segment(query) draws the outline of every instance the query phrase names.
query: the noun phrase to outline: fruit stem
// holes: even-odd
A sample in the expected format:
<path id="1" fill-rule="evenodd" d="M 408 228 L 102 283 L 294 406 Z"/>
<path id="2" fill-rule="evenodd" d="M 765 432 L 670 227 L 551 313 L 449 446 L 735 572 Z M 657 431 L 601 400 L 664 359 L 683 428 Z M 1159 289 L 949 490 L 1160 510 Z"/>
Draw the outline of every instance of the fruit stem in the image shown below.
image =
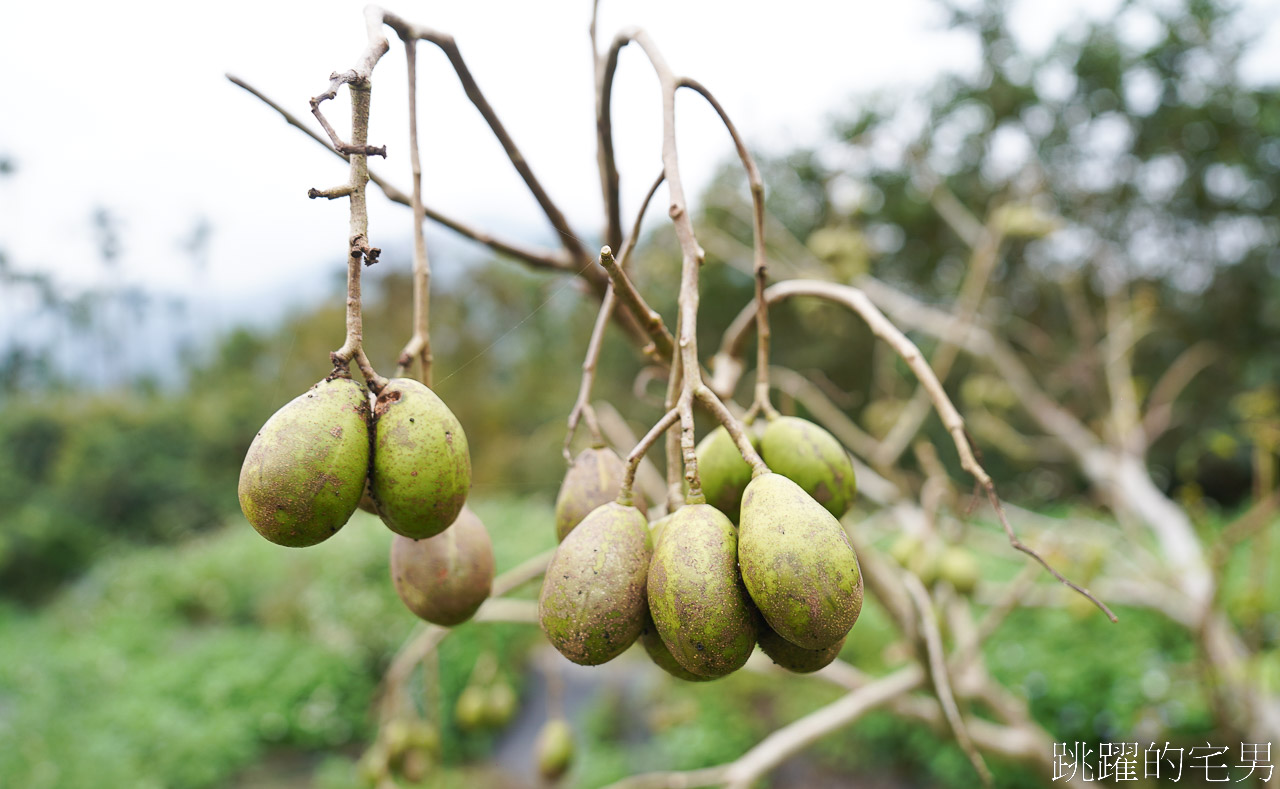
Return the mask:
<path id="1" fill-rule="evenodd" d="M 697 398 L 716 418 L 726 429 L 744 460 L 752 467 L 752 478 L 771 472 L 749 439 L 743 422 L 736 419 L 725 405 L 707 385 L 700 385 L 695 392 Z"/>
<path id="2" fill-rule="evenodd" d="M 722 106 L 710 91 L 698 81 L 685 77 L 679 80 L 679 86 L 689 88 L 703 97 L 717 113 L 732 139 L 748 180 L 753 208 L 753 271 L 755 282 L 757 338 L 757 370 L 753 404 L 749 412 L 753 415 L 759 412 L 772 421 L 778 414 L 770 399 L 769 364 L 771 334 L 768 321 L 768 304 L 764 297 L 764 291 L 767 280 L 767 261 L 764 235 L 765 217 L 764 184 L 759 169 L 732 121 Z"/>
<path id="3" fill-rule="evenodd" d="M 429 311 L 431 270 L 424 236 L 425 210 L 422 199 L 422 171 L 418 144 L 416 88 L 416 39 L 404 39 L 407 65 L 410 163 L 412 174 L 411 206 L 413 215 L 414 258 L 413 263 L 413 332 L 398 361 L 397 378 L 407 373 L 416 358 L 421 364 L 419 380 L 430 388 L 432 384 L 431 368 L 433 359 L 429 331 Z"/>
<path id="4" fill-rule="evenodd" d="M 336 369 L 346 370 L 354 358 L 371 391 L 379 393 L 387 382 L 375 371 L 362 349 L 361 268 L 376 263 L 381 250 L 368 244 L 368 222 L 366 198 L 366 187 L 369 179 L 367 135 L 371 94 L 371 84 L 367 78 L 360 78 L 353 73 L 347 73 L 346 81 L 351 99 L 352 115 L 352 142 L 345 146 L 350 152 L 350 173 L 348 198 L 350 202 L 348 266 L 346 310 L 346 336 L 343 346 L 329 355 Z M 319 101 L 323 96 L 311 100 L 319 118 Z M 335 75 L 334 81 L 342 80 L 344 75 Z"/>
<path id="5" fill-rule="evenodd" d="M 582 377 L 577 398 L 568 418 L 567 431 L 562 450 L 567 463 L 572 465 L 573 459 L 571 445 L 580 419 L 585 419 L 592 441 L 593 447 L 601 447 L 605 445 L 594 409 L 590 404 L 590 399 L 603 340 L 604 330 L 611 318 L 616 302 L 615 293 L 612 284 L 607 288 L 596 319 L 582 366 Z"/>
<path id="6" fill-rule="evenodd" d="M 634 497 L 632 491 L 637 470 L 646 453 L 656 442 L 658 438 L 669 431 L 679 418 L 681 412 L 676 408 L 671 408 L 664 415 L 640 440 L 628 455 L 625 461 L 624 474 L 620 486 L 617 502 L 624 506 L 633 506 Z"/>

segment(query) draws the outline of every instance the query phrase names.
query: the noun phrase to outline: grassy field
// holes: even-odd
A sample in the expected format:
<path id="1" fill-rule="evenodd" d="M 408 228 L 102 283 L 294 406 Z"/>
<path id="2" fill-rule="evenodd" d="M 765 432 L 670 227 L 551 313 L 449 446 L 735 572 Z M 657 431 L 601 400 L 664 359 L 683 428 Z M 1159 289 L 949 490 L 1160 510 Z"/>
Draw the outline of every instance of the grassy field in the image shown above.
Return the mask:
<path id="1" fill-rule="evenodd" d="M 356 761 L 374 733 L 370 709 L 383 668 L 416 624 L 395 596 L 386 571 L 390 534 L 373 518 L 359 513 L 335 538 L 315 548 L 295 550 L 270 546 L 242 522 L 177 547 L 140 548 L 107 558 L 40 610 L 0 609 L 0 785 L 33 789 L 72 787 L 352 786 L 358 783 Z M 1061 740 L 1101 740 L 1136 731 L 1152 716 L 1187 736 L 1204 735 L 1209 719 L 1196 687 L 1193 650 L 1175 627 L 1142 612 L 1122 611 L 1123 628 L 1061 610 L 1032 610 L 1016 613 L 987 645 L 989 664 L 1005 684 L 1030 698 L 1035 715 Z M 776 727 L 836 698 L 838 691 L 820 682 L 741 672 L 717 683 L 692 685 L 669 680 L 635 650 L 607 668 L 570 671 L 569 706 L 580 748 L 569 784 L 590 788 L 642 769 L 703 767 L 732 759 Z M 441 645 L 439 708 L 422 711 L 440 724 L 443 764 L 434 766 L 424 786 L 517 786 L 528 771 L 528 745 L 546 713 L 542 665 L 553 658 L 534 626 L 467 623 Z M 878 713 L 827 739 L 779 774 L 779 785 L 800 785 L 824 774 L 863 775 L 950 786 L 972 785 L 968 764 L 946 738 Z M 480 653 L 492 652 L 522 701 L 510 728 L 495 732 L 465 732 L 453 724 L 452 708 Z M 510 499 L 474 503 L 492 533 L 500 571 L 554 544 L 550 506 L 543 501 Z M 870 601 L 842 656 L 865 670 L 878 671 L 900 658 L 887 648 L 892 636 L 883 613 Z M 995 765 L 1005 787 L 1044 782 L 1010 765 Z"/>

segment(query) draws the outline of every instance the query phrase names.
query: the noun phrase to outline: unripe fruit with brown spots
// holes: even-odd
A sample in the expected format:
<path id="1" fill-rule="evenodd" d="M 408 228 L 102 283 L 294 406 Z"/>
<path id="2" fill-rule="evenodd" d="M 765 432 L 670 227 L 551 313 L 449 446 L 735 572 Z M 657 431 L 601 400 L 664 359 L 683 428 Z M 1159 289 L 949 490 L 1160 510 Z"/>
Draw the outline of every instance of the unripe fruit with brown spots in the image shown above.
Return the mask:
<path id="1" fill-rule="evenodd" d="M 412 379 L 392 379 L 379 395 L 375 409 L 375 435 L 371 479 L 371 490 L 378 512 L 387 526 L 394 532 L 413 539 L 432 537 L 444 531 L 459 516 L 471 486 L 471 466 L 466 436 L 458 420 L 438 396 L 422 383 Z"/>
<path id="2" fill-rule="evenodd" d="M 649 608 L 658 633 L 678 663 L 692 673 L 708 677 L 724 676 L 743 667 L 754 648 L 756 639 L 755 612 L 737 571 L 737 530 L 726 516 L 708 504 L 686 504 L 671 516 L 650 564 L 648 576 Z"/>
<path id="3" fill-rule="evenodd" d="M 791 643 L 770 629 L 766 627 L 761 629 L 758 638 L 761 649 L 774 663 L 787 670 L 797 673 L 810 673 L 820 670 L 835 660 L 844 644 L 846 639 L 842 638 L 834 644 L 823 649 L 815 650 L 806 649 Z"/>
<path id="4" fill-rule="evenodd" d="M 834 516 L 790 479 L 775 473 L 755 477 L 744 494 L 739 535 L 738 555 L 742 579 L 753 601 L 771 628 L 789 642 L 811 650 L 825 649 L 841 641 L 852 627 L 861 611 L 863 588 L 857 557 L 842 527 Z"/>
<path id="5" fill-rule="evenodd" d="M 277 411 L 264 425 L 251 444 L 241 470 L 238 488 L 239 502 L 246 518 L 261 535 L 277 544 L 292 547 L 315 545 L 331 536 L 348 521 L 360 501 L 369 464 L 369 407 L 365 387 L 346 376 L 322 381 Z"/>
<path id="6" fill-rule="evenodd" d="M 791 479 L 837 518 L 842 517 L 856 497 L 856 481 L 851 459 L 839 441 L 827 431 L 810 421 L 795 417 L 781 416 L 769 421 L 760 439 L 760 452 L 764 461 L 771 471 Z"/>
<path id="7" fill-rule="evenodd" d="M 611 660 L 624 651 L 635 641 L 643 627 L 646 613 L 646 577 L 652 549 L 647 521 L 638 509 L 610 502 L 591 512 L 559 545 L 546 571 L 539 601 L 540 626 L 551 644 L 569 660 L 582 665 L 597 665 Z"/>
<path id="8" fill-rule="evenodd" d="M 558 541 L 562 541 L 586 516 L 598 507 L 617 498 L 625 470 L 624 462 L 612 449 L 605 447 L 593 447 L 582 451 L 574 460 L 563 481 L 555 504 L 555 520 Z M 643 513 L 647 511 L 647 503 L 638 491 L 634 495 L 634 504 Z"/>

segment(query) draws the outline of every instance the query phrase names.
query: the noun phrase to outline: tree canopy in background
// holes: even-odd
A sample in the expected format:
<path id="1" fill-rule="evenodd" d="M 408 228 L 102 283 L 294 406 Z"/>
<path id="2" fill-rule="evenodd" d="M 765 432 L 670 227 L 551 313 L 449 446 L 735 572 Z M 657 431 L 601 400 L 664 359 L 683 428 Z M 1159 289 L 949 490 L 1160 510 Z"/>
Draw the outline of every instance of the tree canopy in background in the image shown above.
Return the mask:
<path id="1" fill-rule="evenodd" d="M 1140 324 L 1133 368 L 1143 397 L 1182 352 L 1200 342 L 1212 343 L 1213 367 L 1189 384 L 1174 424 L 1148 455 L 1156 475 L 1169 489 L 1186 484 L 1229 506 L 1250 493 L 1250 446 L 1259 421 L 1276 420 L 1275 382 L 1280 379 L 1280 202 L 1280 97 L 1274 86 L 1247 84 L 1240 68 L 1255 35 L 1245 14 L 1227 3 L 1199 0 L 1186 3 L 1124 2 L 1113 16 L 1067 32 L 1042 54 L 1029 53 L 1011 32 L 1009 3 L 989 1 L 951 6 L 952 24 L 980 42 L 982 66 L 975 74 L 948 76 L 933 87 L 924 106 L 895 95 L 859 100 L 834 123 L 835 142 L 774 157 L 764 164 L 770 209 L 786 233 L 807 248 L 777 246 L 784 265 L 812 255 L 826 262 L 835 277 L 849 282 L 868 272 L 933 302 L 950 302 L 958 290 L 971 259 L 956 204 L 981 219 L 1003 223 L 1007 241 L 993 276 L 992 296 L 982 317 L 999 335 L 1012 338 L 1039 380 L 1050 382 L 1051 394 L 1084 420 L 1096 420 L 1103 405 L 1101 340 L 1109 296 L 1125 298 Z M 907 392 L 878 387 L 871 365 L 827 370 L 842 388 L 862 393 L 861 421 L 872 426 L 891 420 Z M 706 220 L 748 243 L 743 181 L 729 165 L 709 198 Z M 780 330 L 775 341 L 780 357 L 800 366 L 810 362 L 791 334 Z M 1002 392 L 987 392 L 987 404 L 1028 432 Z M 1041 499 L 1079 492 L 1075 484 L 1056 472 Z M 997 463 L 997 478 L 1026 469 Z M 979 386 L 961 397 L 976 406 Z"/>

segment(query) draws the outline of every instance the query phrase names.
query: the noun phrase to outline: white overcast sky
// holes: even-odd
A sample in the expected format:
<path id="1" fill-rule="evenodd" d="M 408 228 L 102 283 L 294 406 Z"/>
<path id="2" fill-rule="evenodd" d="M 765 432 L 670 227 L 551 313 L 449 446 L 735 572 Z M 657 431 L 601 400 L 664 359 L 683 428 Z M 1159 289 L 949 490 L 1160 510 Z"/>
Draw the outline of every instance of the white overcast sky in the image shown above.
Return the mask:
<path id="1" fill-rule="evenodd" d="M 0 245 L 18 265 L 54 269 L 69 282 L 85 282 L 98 268 L 89 216 L 96 205 L 108 206 L 123 222 L 123 277 L 218 302 L 221 316 L 239 318 L 322 291 L 346 244 L 346 201 L 308 201 L 305 190 L 344 182 L 345 166 L 222 76 L 234 72 L 303 117 L 331 71 L 350 68 L 366 43 L 360 3 L 342 0 L 299 2 L 12 2 L 6 3 L 0 28 L 0 67 L 8 77 L 0 127 L 0 151 L 16 158 L 18 174 L 0 182 Z M 822 139 L 832 114 L 861 92 L 910 90 L 927 83 L 941 70 L 974 67 L 973 43 L 944 30 L 940 11 L 926 0 L 889 2 L 602 0 L 600 27 L 604 41 L 625 24 L 648 28 L 676 72 L 696 77 L 716 93 L 751 145 L 773 150 Z M 448 3 L 386 3 L 400 15 L 454 34 L 474 75 L 550 193 L 581 233 L 597 234 L 600 216 L 587 29 L 589 1 L 472 0 Z M 439 53 L 423 44 L 419 59 L 425 193 L 428 203 L 466 220 L 530 241 L 550 242 L 546 224 Z M 659 168 L 659 99 L 655 79 L 639 51 L 630 46 L 623 55 L 613 103 L 625 208 L 632 208 Z M 403 51 L 395 43 L 375 73 L 371 142 L 387 145 L 390 157 L 374 167 L 408 188 Z M 686 187 L 694 196 L 732 148 L 709 111 L 690 95 L 679 102 L 679 144 Z M 1116 7 L 1116 0 L 1024 1 L 1015 16 L 1016 28 L 1033 47 L 1042 47 L 1068 26 Z M 409 234 L 409 212 L 373 195 L 370 232 L 376 245 L 403 246 Z M 208 269 L 195 280 L 177 242 L 202 215 L 214 229 Z M 1280 61 L 1275 0 L 1255 0 L 1250 7 L 1269 27 L 1264 51 Z M 345 118 L 344 100 L 327 105 L 334 120 Z M 1265 61 L 1252 66 L 1274 75 L 1280 63 Z"/>

